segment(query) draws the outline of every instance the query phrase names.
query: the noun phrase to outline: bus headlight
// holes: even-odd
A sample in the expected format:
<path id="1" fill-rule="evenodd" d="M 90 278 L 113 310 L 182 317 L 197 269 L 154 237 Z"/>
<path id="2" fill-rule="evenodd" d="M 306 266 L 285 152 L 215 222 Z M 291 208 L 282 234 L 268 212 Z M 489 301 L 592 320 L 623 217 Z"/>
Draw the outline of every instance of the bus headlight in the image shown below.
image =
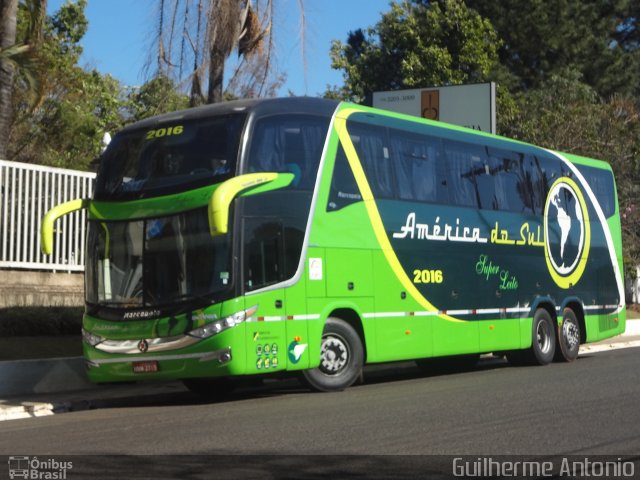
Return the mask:
<path id="1" fill-rule="evenodd" d="M 105 340 L 105 338 L 91 333 L 82 328 L 82 335 L 83 341 L 84 341 L 93 347 L 101 343 Z"/>
<path id="2" fill-rule="evenodd" d="M 197 329 L 188 332 L 188 335 L 202 339 L 207 338 L 240 324 L 255 314 L 258 308 L 258 304 L 244 311 L 238 312 L 224 318 L 217 320 Z"/>

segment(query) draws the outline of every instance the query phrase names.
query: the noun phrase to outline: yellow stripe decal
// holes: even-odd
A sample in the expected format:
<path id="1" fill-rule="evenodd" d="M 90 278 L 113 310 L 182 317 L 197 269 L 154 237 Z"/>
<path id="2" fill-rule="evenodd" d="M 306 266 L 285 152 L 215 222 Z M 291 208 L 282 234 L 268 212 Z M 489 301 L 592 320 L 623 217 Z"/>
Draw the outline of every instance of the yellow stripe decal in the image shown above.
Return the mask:
<path id="1" fill-rule="evenodd" d="M 375 234 L 388 263 L 403 286 L 416 302 L 429 312 L 436 312 L 441 311 L 430 303 L 415 286 L 404 270 L 390 243 L 371 190 L 356 151 L 346 127 L 348 116 L 359 111 L 351 108 L 340 111 L 335 120 L 335 126 L 363 199 Z M 454 322 L 467 323 L 467 321 L 454 318 L 448 315 L 441 315 L 441 318 Z"/>

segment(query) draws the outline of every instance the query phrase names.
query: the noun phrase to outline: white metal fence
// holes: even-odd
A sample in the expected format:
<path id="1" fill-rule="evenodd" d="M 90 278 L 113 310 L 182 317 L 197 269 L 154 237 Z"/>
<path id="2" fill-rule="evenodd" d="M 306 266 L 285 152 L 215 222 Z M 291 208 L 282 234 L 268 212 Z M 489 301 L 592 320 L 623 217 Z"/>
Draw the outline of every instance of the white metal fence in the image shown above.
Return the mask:
<path id="1" fill-rule="evenodd" d="M 52 255 L 48 256 L 43 255 L 40 248 L 40 233 L 42 216 L 52 207 L 69 200 L 91 197 L 95 177 L 94 173 L 41 166 L 0 160 L 0 268 L 75 271 L 84 271 L 86 220 L 86 212 L 81 210 L 65 216 L 56 222 L 54 238 L 54 250 Z"/>

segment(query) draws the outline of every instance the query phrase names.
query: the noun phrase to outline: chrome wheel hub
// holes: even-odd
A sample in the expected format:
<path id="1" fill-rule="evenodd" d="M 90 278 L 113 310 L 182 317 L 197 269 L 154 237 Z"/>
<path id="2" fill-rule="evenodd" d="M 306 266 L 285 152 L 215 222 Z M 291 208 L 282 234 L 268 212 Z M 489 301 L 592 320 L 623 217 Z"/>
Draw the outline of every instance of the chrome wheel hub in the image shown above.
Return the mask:
<path id="1" fill-rule="evenodd" d="M 335 375 L 344 369 L 347 365 L 349 361 L 349 350 L 348 345 L 342 337 L 334 334 L 330 334 L 323 338 L 321 348 L 321 355 L 320 370 L 324 373 L 330 375 Z"/>
<path id="2" fill-rule="evenodd" d="M 549 325 L 545 322 L 540 322 L 537 327 L 537 341 L 541 352 L 545 354 L 549 352 L 551 347 L 551 334 Z"/>
<path id="3" fill-rule="evenodd" d="M 562 329 L 563 335 L 569 348 L 572 349 L 579 345 L 580 340 L 579 337 L 579 330 L 576 324 L 569 321 L 565 321 Z"/>

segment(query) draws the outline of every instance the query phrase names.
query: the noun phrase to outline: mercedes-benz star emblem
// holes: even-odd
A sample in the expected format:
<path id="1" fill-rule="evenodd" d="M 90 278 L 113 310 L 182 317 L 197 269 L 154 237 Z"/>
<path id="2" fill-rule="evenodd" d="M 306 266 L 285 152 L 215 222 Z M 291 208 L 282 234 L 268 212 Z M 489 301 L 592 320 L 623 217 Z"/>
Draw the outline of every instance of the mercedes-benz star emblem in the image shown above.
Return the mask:
<path id="1" fill-rule="evenodd" d="M 138 349 L 143 353 L 147 352 L 148 348 L 148 343 L 146 340 L 142 339 L 138 344 Z"/>

